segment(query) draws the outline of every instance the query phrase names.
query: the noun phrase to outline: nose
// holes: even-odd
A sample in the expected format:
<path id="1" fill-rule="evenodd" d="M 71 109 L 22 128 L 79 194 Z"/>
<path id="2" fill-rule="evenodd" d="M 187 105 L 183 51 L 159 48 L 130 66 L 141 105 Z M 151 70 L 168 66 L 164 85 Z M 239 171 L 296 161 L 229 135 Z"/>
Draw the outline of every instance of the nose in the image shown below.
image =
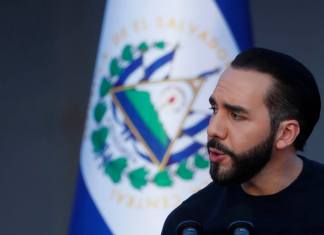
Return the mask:
<path id="1" fill-rule="evenodd" d="M 209 138 L 217 138 L 221 140 L 224 140 L 227 136 L 227 132 L 225 120 L 221 117 L 220 113 L 216 114 L 218 115 L 212 115 L 209 122 L 207 129 L 207 134 Z"/>

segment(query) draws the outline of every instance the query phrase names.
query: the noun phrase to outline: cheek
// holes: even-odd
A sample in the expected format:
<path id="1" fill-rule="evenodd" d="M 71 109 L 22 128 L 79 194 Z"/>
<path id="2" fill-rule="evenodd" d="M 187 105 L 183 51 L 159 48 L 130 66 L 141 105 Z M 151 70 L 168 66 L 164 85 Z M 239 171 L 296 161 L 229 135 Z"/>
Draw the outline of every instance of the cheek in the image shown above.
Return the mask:
<path id="1" fill-rule="evenodd" d="M 268 110 L 265 105 L 261 105 L 259 108 L 254 110 L 253 116 L 250 117 L 250 119 L 244 122 L 238 122 L 233 124 L 233 129 L 235 126 L 236 131 L 233 136 L 233 141 L 236 142 L 239 149 L 236 150 L 241 151 L 245 151 L 263 142 L 267 138 L 268 138 L 271 132 L 271 121 L 270 116 Z"/>
<path id="2" fill-rule="evenodd" d="M 246 124 L 232 130 L 231 133 L 231 138 L 230 143 L 231 141 L 232 148 L 235 153 L 240 153 L 248 150 L 262 142 L 269 136 L 270 132 L 270 125 L 264 124 L 260 124 L 256 125 L 255 123 L 246 123 Z"/>

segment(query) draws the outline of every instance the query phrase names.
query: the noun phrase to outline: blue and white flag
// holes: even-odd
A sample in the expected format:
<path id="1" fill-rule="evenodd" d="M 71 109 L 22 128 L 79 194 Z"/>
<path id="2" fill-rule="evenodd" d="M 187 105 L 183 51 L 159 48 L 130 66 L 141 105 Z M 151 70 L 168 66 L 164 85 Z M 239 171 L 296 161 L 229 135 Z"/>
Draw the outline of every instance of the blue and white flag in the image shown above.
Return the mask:
<path id="1" fill-rule="evenodd" d="M 250 32 L 247 15 L 247 0 L 166 0 L 162 1 L 150 0 L 109 0 L 106 5 L 104 21 L 95 71 L 91 97 L 81 153 L 79 183 L 70 231 L 70 235 L 115 234 L 119 235 L 140 234 L 159 234 L 167 214 L 190 195 L 210 182 L 209 163 L 206 152 L 206 130 L 210 115 L 208 99 L 214 88 L 221 72 L 239 51 L 250 46 Z"/>

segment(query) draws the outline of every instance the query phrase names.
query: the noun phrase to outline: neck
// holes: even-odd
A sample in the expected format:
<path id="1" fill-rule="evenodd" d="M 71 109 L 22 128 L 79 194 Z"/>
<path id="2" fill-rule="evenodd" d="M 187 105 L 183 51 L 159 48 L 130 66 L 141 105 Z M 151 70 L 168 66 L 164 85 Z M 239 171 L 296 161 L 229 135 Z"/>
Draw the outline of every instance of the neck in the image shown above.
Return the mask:
<path id="1" fill-rule="evenodd" d="M 248 181 L 243 183 L 241 186 L 246 193 L 254 196 L 271 195 L 279 192 L 287 187 L 298 177 L 302 170 L 303 166 L 303 161 L 297 156 L 295 151 L 291 151 L 287 150 L 287 151 L 279 153 L 275 153 L 265 167 L 258 174 Z"/>

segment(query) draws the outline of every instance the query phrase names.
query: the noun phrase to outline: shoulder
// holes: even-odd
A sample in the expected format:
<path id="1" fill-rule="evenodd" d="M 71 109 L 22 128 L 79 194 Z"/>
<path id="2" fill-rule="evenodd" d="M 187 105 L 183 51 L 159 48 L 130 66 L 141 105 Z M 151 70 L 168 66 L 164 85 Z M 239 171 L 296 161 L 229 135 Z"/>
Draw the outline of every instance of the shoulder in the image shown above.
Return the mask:
<path id="1" fill-rule="evenodd" d="M 182 203 L 179 207 L 174 210 L 177 211 L 190 211 L 195 210 L 195 214 L 198 211 L 203 210 L 207 207 L 209 208 L 210 203 L 213 203 L 220 197 L 221 193 L 224 189 L 224 187 L 220 186 L 217 184 L 212 182 L 208 185 L 196 193 L 192 195 Z"/>
<path id="2" fill-rule="evenodd" d="M 319 178 L 323 178 L 324 176 L 324 164 L 320 163 L 310 159 L 303 157 L 301 157 L 303 161 L 304 165 L 304 170 L 309 174 L 316 176 L 322 176 Z"/>
<path id="3" fill-rule="evenodd" d="M 295 194 L 294 197 L 297 201 L 298 200 L 296 204 L 300 213 L 305 215 L 305 217 L 313 218 L 310 221 L 314 224 L 323 224 L 324 220 L 323 215 L 322 217 L 324 206 L 323 202 L 324 194 L 324 164 L 302 157 L 304 164 L 302 175 L 300 178 L 300 183 L 298 189 L 298 194 Z M 305 219 L 305 224 L 307 226 L 310 220 Z"/>
<path id="4" fill-rule="evenodd" d="M 303 170 L 304 177 L 303 178 L 306 184 L 306 181 L 309 186 L 322 185 L 324 184 L 324 166 L 323 164 L 307 158 L 303 157 L 301 157 L 303 161 L 304 165 Z"/>
<path id="5" fill-rule="evenodd" d="M 162 233 L 163 235 L 168 234 L 175 234 L 176 229 L 177 225 L 183 221 L 187 220 L 191 220 L 200 221 L 202 220 L 205 213 L 215 201 L 221 195 L 222 187 L 214 183 L 211 183 L 196 193 L 191 196 L 169 214 L 164 224 Z"/>

